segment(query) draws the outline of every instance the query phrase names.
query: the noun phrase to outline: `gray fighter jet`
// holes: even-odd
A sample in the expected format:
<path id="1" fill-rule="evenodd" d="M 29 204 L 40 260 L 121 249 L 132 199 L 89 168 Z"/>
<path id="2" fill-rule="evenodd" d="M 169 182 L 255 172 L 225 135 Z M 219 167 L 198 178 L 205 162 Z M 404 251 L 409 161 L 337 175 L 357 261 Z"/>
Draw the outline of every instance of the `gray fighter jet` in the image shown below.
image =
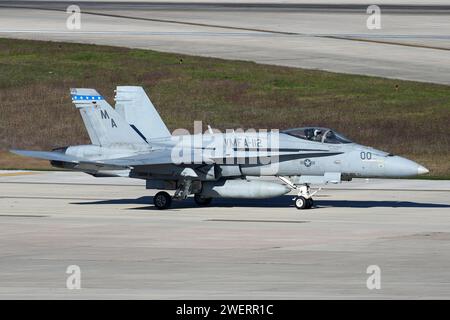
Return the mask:
<path id="1" fill-rule="evenodd" d="M 307 209 L 313 207 L 311 185 L 349 181 L 354 177 L 407 177 L 429 173 L 426 168 L 408 159 L 354 143 L 342 135 L 328 128 L 316 127 L 297 128 L 281 131 L 239 131 L 229 130 L 222 134 L 209 128 L 205 133 L 200 132 L 192 135 L 185 131 L 180 134 L 171 134 L 142 87 L 120 86 L 116 89 L 115 108 L 111 107 L 95 89 L 71 89 L 72 101 L 80 112 L 92 144 L 57 148 L 50 152 L 43 151 L 11 150 L 15 154 L 49 160 L 53 166 L 87 173 L 97 177 L 120 176 L 146 180 L 146 189 L 174 190 L 174 196 L 165 191 L 158 192 L 153 198 L 154 205 L 159 209 L 170 208 L 173 199 L 182 200 L 193 194 L 196 203 L 201 206 L 209 205 L 212 198 L 267 198 L 280 196 L 294 190 L 299 194 L 293 200 L 297 209 Z M 269 181 L 253 177 L 275 177 L 280 179 Z"/>

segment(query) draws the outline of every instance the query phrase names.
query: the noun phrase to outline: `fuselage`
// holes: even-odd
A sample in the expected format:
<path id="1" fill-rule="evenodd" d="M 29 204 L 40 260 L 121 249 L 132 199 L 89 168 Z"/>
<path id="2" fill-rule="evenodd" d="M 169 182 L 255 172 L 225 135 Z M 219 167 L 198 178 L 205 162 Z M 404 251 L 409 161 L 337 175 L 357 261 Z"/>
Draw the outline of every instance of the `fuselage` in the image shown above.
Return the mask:
<path id="1" fill-rule="evenodd" d="M 169 138 L 149 140 L 148 144 L 111 146 L 107 148 L 92 145 L 67 147 L 63 152 L 77 157 L 98 160 L 143 154 L 160 149 L 171 149 L 175 164 L 149 168 L 144 173 L 142 167 L 139 172 L 131 170 L 130 176 L 138 178 L 153 177 L 162 178 L 166 176 L 176 177 L 186 166 L 196 170 L 201 167 L 198 177 L 199 180 L 215 180 L 221 177 L 254 176 L 322 176 L 327 173 L 340 173 L 343 179 L 355 177 L 408 177 L 426 173 L 429 171 L 419 164 L 405 158 L 352 142 L 345 138 L 328 139 L 319 137 L 305 137 L 303 131 L 299 134 L 288 130 L 284 132 L 235 132 L 174 136 Z M 79 170 L 84 171 L 81 166 Z M 195 153 L 190 152 L 195 149 Z M 106 170 L 110 172 L 115 170 Z"/>

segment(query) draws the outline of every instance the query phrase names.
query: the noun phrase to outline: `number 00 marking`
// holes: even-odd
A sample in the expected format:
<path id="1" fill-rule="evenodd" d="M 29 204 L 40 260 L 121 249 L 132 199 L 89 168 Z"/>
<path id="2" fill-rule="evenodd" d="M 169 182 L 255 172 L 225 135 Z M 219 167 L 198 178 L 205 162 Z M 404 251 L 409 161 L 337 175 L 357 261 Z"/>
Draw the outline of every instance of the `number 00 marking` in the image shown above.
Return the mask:
<path id="1" fill-rule="evenodd" d="M 361 152 L 360 154 L 360 158 L 363 160 L 370 160 L 372 159 L 372 155 L 371 152 Z"/>

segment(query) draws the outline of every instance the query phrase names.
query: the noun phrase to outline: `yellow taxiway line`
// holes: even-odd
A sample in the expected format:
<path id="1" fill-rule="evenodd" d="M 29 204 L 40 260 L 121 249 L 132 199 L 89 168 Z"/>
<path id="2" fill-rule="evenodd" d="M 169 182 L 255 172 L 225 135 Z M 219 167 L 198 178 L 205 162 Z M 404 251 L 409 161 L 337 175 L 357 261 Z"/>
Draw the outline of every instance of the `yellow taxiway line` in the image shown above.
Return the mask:
<path id="1" fill-rule="evenodd" d="M 30 175 L 37 174 L 40 172 L 12 172 L 10 173 L 0 173 L 0 177 L 13 176 Z"/>

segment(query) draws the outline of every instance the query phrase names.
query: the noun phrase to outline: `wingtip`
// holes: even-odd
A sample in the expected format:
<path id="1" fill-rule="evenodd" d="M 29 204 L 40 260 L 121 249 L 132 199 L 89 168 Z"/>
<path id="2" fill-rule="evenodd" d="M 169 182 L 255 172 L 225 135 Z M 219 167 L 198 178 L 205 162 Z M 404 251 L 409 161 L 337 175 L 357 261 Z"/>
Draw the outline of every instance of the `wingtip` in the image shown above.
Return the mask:
<path id="1" fill-rule="evenodd" d="M 31 150 L 12 149 L 10 149 L 9 152 L 13 154 L 26 157 L 30 157 L 30 154 L 29 153 Z"/>
<path id="2" fill-rule="evenodd" d="M 16 149 L 10 149 L 9 152 L 14 154 L 21 155 L 21 152 L 24 150 Z"/>

